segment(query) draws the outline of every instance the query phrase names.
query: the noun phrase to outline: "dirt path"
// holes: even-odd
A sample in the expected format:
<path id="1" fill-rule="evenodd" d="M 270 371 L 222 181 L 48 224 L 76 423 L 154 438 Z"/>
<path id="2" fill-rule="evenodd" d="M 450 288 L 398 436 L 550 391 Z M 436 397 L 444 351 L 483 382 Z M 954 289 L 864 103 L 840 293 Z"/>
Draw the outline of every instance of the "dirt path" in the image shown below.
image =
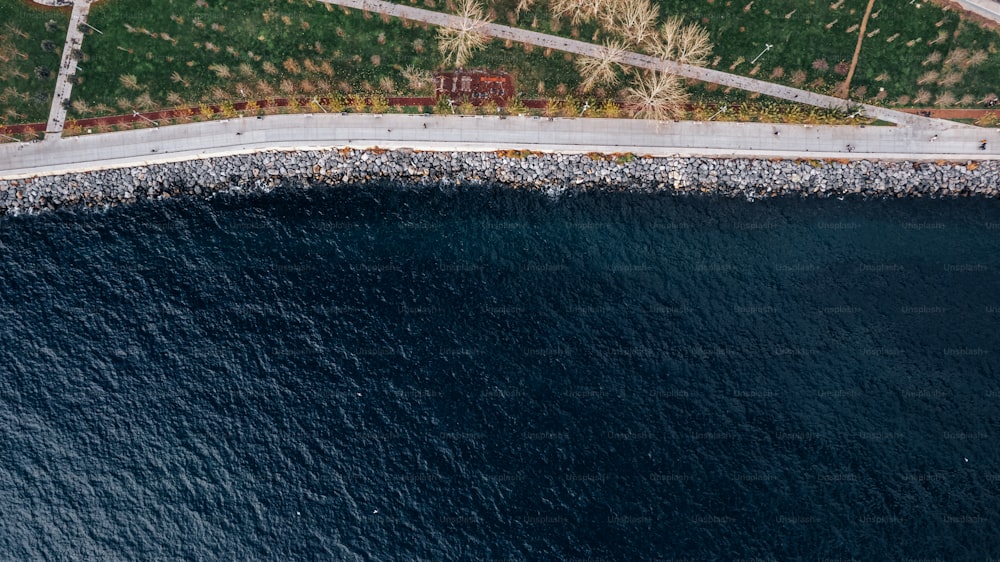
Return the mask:
<path id="1" fill-rule="evenodd" d="M 849 99 L 851 81 L 855 72 L 861 51 L 863 41 L 875 0 L 868 0 L 867 7 L 860 26 L 855 50 L 853 54 L 848 73 L 838 95 L 845 99 Z"/>

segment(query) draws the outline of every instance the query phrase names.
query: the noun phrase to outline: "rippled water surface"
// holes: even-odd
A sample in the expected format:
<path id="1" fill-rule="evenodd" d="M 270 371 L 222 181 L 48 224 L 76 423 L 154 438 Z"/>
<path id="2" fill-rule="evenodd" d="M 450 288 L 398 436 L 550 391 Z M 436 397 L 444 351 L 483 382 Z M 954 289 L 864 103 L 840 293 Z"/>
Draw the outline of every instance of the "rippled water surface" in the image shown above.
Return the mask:
<path id="1" fill-rule="evenodd" d="M 987 201 L 726 200 L 609 193 L 553 197 L 513 190 L 422 190 L 381 186 L 199 201 L 174 201 L 89 212 L 0 219 L 0 557 L 7 559 L 518 559 L 907 559 L 981 560 L 1000 556 L 998 321 L 1000 317 L 1000 204 Z"/>

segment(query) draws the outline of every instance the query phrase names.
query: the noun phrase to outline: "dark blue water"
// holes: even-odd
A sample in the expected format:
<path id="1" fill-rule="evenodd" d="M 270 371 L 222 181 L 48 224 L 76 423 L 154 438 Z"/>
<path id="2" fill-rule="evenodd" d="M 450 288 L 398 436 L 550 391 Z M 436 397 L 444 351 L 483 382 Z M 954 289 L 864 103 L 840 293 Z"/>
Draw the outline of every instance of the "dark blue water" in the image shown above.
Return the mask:
<path id="1" fill-rule="evenodd" d="M 415 190 L 385 186 L 137 205 L 100 213 L 66 212 L 0 220 L 0 559 L 528 560 L 768 559 L 977 560 L 1000 556 L 1000 379 L 1000 204 L 989 201 L 729 200 L 607 193 L 552 197 L 510 190 Z"/>

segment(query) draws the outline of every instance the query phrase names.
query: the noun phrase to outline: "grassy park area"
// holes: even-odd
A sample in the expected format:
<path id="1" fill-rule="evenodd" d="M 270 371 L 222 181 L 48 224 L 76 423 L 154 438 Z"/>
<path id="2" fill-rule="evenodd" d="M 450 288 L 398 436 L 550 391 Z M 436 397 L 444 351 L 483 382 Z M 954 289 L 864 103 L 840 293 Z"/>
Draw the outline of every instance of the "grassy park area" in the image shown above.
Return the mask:
<path id="1" fill-rule="evenodd" d="M 427 95 L 432 92 L 431 72 L 452 66 L 438 50 L 439 37 L 433 27 L 337 7 L 312 0 L 160 0 L 152 10 L 145 0 L 102 0 L 92 6 L 88 22 L 101 32 L 87 31 L 69 117 L 74 118 L 230 101 L 284 97 L 372 95 L 386 96 Z M 809 1 L 775 0 L 652 0 L 655 29 L 671 16 L 683 14 L 686 22 L 705 29 L 714 47 L 702 63 L 708 67 L 830 94 L 845 77 L 866 3 L 862 0 Z M 890 106 L 979 107 L 998 90 L 1000 34 L 961 20 L 957 14 L 917 0 L 876 1 L 851 89 L 851 99 Z M 45 120 L 69 11 L 35 8 L 25 0 L 0 0 L 1 45 L 3 123 Z M 573 55 L 494 39 L 472 54 L 464 66 L 512 71 L 523 97 L 563 100 L 560 113 L 569 114 L 585 100 L 596 109 L 624 95 L 627 79 L 580 91 L 585 81 Z M 592 20 L 552 16 L 551 7 L 560 0 L 496 0 L 482 5 L 488 18 L 496 22 L 598 43 L 616 38 L 614 32 Z M 756 95 L 706 84 L 688 85 L 692 102 L 704 104 L 755 101 Z M 396 0 L 401 3 L 448 12 L 456 11 L 456 0 Z M 780 118 L 782 110 L 766 103 L 757 105 L 767 120 Z M 703 105 L 686 116 L 704 118 L 713 105 Z M 42 48 L 47 38 L 57 46 L 51 53 Z M 799 108 L 791 110 L 799 118 L 810 113 Z"/>
<path id="2" fill-rule="evenodd" d="M 851 83 L 851 99 L 886 106 L 982 107 L 982 101 L 996 96 L 1000 88 L 995 77 L 1000 76 L 1000 33 L 960 19 L 958 14 L 924 1 L 877 0 L 867 28 L 856 73 Z M 863 0 L 767 0 L 653 0 L 661 19 L 678 14 L 707 30 L 714 46 L 707 67 L 824 93 L 832 93 L 847 74 L 867 1 Z M 601 43 L 609 35 L 592 23 L 573 24 L 551 18 L 549 4 L 542 0 L 531 3 L 526 11 L 516 11 L 524 0 L 497 0 L 492 4 L 498 22 Z M 695 91 L 696 98 L 719 101 L 714 84 Z M 724 100 L 745 99 L 746 93 L 727 92 Z M 477 66 L 485 55 L 476 54 L 470 64 Z M 401 3 L 415 4 L 416 0 L 396 0 Z"/>
<path id="3" fill-rule="evenodd" d="M 407 67 L 428 70 L 434 67 L 427 54 L 433 46 L 433 31 L 398 21 L 382 21 L 377 15 L 353 13 L 312 1 L 282 2 L 163 0 L 151 11 L 142 0 L 109 0 L 93 5 L 89 22 L 104 33 L 90 32 L 84 43 L 81 82 L 74 94 L 76 115 L 81 116 L 96 110 L 164 107 L 254 97 L 308 95 L 358 90 L 395 92 L 405 87 L 402 74 Z M 412 88 L 425 91 L 429 83 Z"/>
<path id="4" fill-rule="evenodd" d="M 258 2 L 166 0 L 155 10 L 144 9 L 144 0 L 106 0 L 92 6 L 89 22 L 104 33 L 90 32 L 85 40 L 81 63 L 84 68 L 74 94 L 73 115 L 77 117 L 136 108 L 147 109 L 237 99 L 343 94 L 426 95 L 432 93 L 431 71 L 441 66 L 441 56 L 436 49 L 435 28 L 307 0 Z M 498 48 L 482 53 L 479 65 L 512 70 L 529 83 L 543 82 L 550 76 L 577 78 L 570 62 L 548 53 Z"/>
<path id="5" fill-rule="evenodd" d="M 877 0 L 867 27 L 856 73 L 852 81 L 851 99 L 887 105 L 915 106 L 973 106 L 997 90 L 996 76 L 1000 76 L 1000 34 L 963 21 L 953 12 L 947 12 L 923 0 Z M 832 0 L 824 1 L 770 0 L 766 2 L 743 0 L 661 0 L 662 9 L 669 13 L 683 13 L 698 21 L 708 29 L 715 45 L 711 67 L 826 93 L 831 92 L 847 73 L 866 4 L 865 0 Z M 750 63 L 768 44 L 774 45 L 754 64 Z"/>
<path id="6" fill-rule="evenodd" d="M 20 123 L 46 121 L 49 110 L 69 18 L 69 10 L 38 7 L 16 0 L 1 0 L 0 5 L 0 123 Z"/>

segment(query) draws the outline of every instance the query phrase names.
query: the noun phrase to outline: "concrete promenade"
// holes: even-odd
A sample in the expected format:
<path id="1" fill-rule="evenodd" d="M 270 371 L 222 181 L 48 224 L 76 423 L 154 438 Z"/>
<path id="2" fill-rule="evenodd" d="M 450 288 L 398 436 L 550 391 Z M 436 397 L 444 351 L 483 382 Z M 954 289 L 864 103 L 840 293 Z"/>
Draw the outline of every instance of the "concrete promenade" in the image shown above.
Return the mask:
<path id="1" fill-rule="evenodd" d="M 935 140 L 927 131 L 906 127 L 817 126 L 719 122 L 657 122 L 627 119 L 587 119 L 434 115 L 296 114 L 216 121 L 62 138 L 58 142 L 12 143 L 0 144 L 0 180 L 183 160 L 275 149 L 345 148 L 407 148 L 423 150 L 482 151 L 517 149 L 564 152 L 631 152 L 638 155 L 773 158 L 839 158 L 885 160 L 948 160 L 955 161 L 1000 159 L 1000 129 L 980 129 L 975 137 L 963 129 L 941 130 Z M 988 137 L 988 151 L 978 150 L 980 137 Z"/>
<path id="2" fill-rule="evenodd" d="M 898 124 L 894 127 L 822 126 L 719 122 L 660 122 L 626 119 L 550 118 L 440 115 L 303 114 L 245 118 L 61 138 L 65 112 L 61 101 L 70 97 L 69 77 L 76 68 L 70 53 L 83 39 L 79 29 L 92 0 L 75 0 L 45 142 L 0 144 L 0 178 L 5 179 L 121 167 L 260 151 L 320 148 L 403 148 L 452 151 L 485 151 L 519 149 L 558 152 L 630 152 L 641 155 L 765 158 L 832 158 L 886 160 L 971 160 L 1000 159 L 1000 129 L 985 129 L 866 105 L 868 115 Z M 668 72 L 814 105 L 847 108 L 844 100 L 704 68 L 683 65 L 637 53 L 627 53 L 621 56 L 624 64 Z M 490 23 L 484 31 L 494 36 L 589 56 L 599 55 L 602 46 Z M 460 17 L 376 0 L 321 0 L 327 3 L 373 11 L 441 26 L 455 26 Z M 986 141 L 988 150 L 979 150 L 982 139 Z"/>

